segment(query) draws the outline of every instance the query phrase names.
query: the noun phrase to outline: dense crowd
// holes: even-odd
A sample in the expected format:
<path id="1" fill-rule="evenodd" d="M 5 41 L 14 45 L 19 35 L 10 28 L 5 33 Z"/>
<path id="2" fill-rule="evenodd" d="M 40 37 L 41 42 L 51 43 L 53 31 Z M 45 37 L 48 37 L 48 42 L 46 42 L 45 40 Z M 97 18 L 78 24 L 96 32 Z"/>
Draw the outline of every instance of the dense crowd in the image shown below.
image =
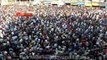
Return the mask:
<path id="1" fill-rule="evenodd" d="M 12 19 L 13 15 L 14 15 L 15 10 L 21 10 L 29 9 L 29 7 L 23 7 L 19 8 L 14 7 L 10 9 L 8 14 L 7 14 L 10 18 L 9 22 L 4 24 L 2 22 L 1 25 L 3 26 L 2 31 L 3 36 L 1 37 L 0 42 L 0 59 L 10 59 L 10 60 L 18 58 L 23 59 L 28 59 L 36 57 L 36 58 L 41 57 L 41 58 L 45 57 L 45 59 L 61 59 L 61 55 L 63 59 L 64 57 L 65 56 L 71 59 L 83 59 L 92 60 L 90 59 L 100 60 L 107 59 L 107 18 L 107 10 L 105 9 L 88 7 L 81 7 L 65 6 L 61 7 L 53 6 L 41 6 L 37 7 L 33 6 L 34 10 L 34 16 L 30 17 L 22 17 L 20 16 L 15 20 Z M 4 16 L 2 15 L 0 15 L 0 16 Z M 12 11 L 11 13 L 9 12 Z M 9 18 L 6 20 L 7 21 Z M 60 57 L 57 57 L 58 56 Z"/>

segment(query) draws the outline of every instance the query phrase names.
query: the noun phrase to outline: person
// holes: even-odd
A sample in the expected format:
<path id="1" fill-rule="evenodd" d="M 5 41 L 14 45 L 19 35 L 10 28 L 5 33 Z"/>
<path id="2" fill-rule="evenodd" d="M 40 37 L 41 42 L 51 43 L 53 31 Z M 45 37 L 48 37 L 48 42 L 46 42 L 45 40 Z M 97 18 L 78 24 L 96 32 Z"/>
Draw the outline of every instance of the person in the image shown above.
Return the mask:
<path id="1" fill-rule="evenodd" d="M 80 59 L 78 58 L 85 59 L 100 59 L 105 58 L 106 54 L 102 53 L 104 49 L 99 49 L 101 48 L 105 46 L 106 46 L 107 42 L 106 40 L 107 32 L 106 28 L 107 20 L 107 18 L 103 16 L 107 14 L 106 13 L 98 12 L 96 12 L 100 10 L 105 12 L 107 11 L 102 9 L 98 9 L 83 7 L 78 7 L 68 6 L 70 7 L 64 6 L 60 7 L 54 6 L 38 6 L 35 8 L 35 6 L 31 6 L 34 8 L 36 14 L 31 17 L 27 18 L 22 16 L 18 17 L 17 18 L 15 21 L 10 19 L 14 15 L 14 13 L 10 13 L 11 11 L 15 12 L 19 10 L 21 11 L 25 11 L 30 9 L 30 7 L 24 6 L 17 6 L 19 7 L 14 6 L 7 12 L 12 16 L 9 16 L 10 18 L 7 18 L 6 21 L 10 21 L 4 25 L 3 32 L 3 41 L 0 45 L 0 47 L 4 47 L 0 49 L 0 51 L 6 52 L 8 59 L 12 59 L 12 57 L 17 56 L 22 59 L 28 59 L 32 56 L 36 55 L 39 56 L 44 55 L 44 58 L 48 59 L 46 55 L 54 55 L 57 60 L 57 56 L 69 56 L 73 58 L 71 59 Z M 96 17 L 97 15 L 97 19 Z"/>

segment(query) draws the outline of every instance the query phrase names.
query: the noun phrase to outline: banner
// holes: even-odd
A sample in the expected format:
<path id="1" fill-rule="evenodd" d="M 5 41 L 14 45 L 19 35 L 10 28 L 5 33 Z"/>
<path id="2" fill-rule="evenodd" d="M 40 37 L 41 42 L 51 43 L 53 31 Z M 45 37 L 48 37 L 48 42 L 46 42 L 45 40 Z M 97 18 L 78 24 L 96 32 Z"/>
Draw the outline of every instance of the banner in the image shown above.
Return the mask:
<path id="1" fill-rule="evenodd" d="M 62 0 L 66 3 L 71 3 L 72 0 Z"/>
<path id="2" fill-rule="evenodd" d="M 83 0 L 78 0 L 77 4 L 80 6 L 84 6 L 85 5 L 85 1 Z"/>
<path id="3" fill-rule="evenodd" d="M 100 2 L 100 0 L 92 0 L 92 2 Z"/>
<path id="4" fill-rule="evenodd" d="M 15 0 L 8 0 L 8 2 L 15 2 Z"/>
<path id="5" fill-rule="evenodd" d="M 92 0 L 83 0 L 86 2 L 92 2 Z"/>
<path id="6" fill-rule="evenodd" d="M 90 2 L 85 2 L 85 6 L 90 6 L 91 8 L 92 4 L 91 2 Z"/>
<path id="7" fill-rule="evenodd" d="M 10 5 L 15 3 L 15 0 L 1 0 L 1 5 Z"/>
<path id="8" fill-rule="evenodd" d="M 100 0 L 100 2 L 105 2 L 105 0 Z"/>
<path id="9" fill-rule="evenodd" d="M 78 0 L 72 0 L 71 3 L 71 5 L 77 5 Z"/>
<path id="10" fill-rule="evenodd" d="M 103 1 L 101 1 L 100 4 L 100 6 L 105 6 L 106 8 L 107 4 L 107 3 Z"/>
<path id="11" fill-rule="evenodd" d="M 90 0 L 85 0 L 85 6 L 92 6 L 92 1 Z"/>
<path id="12" fill-rule="evenodd" d="M 15 3 L 15 0 L 8 0 L 8 4 L 10 5 Z"/>
<path id="13" fill-rule="evenodd" d="M 58 4 L 58 1 L 60 0 L 52 0 L 51 4 Z"/>
<path id="14" fill-rule="evenodd" d="M 92 2 L 92 6 L 100 6 L 100 3 L 94 2 Z"/>
<path id="15" fill-rule="evenodd" d="M 1 0 L 1 5 L 8 5 L 8 0 Z"/>
<path id="16" fill-rule="evenodd" d="M 100 6 L 100 0 L 92 0 L 92 5 L 95 6 Z"/>
<path id="17" fill-rule="evenodd" d="M 85 2 L 85 0 L 77 0 L 80 2 Z"/>
<path id="18" fill-rule="evenodd" d="M 36 0 L 32 1 L 33 6 L 34 5 L 42 3 L 41 2 L 41 0 Z"/>

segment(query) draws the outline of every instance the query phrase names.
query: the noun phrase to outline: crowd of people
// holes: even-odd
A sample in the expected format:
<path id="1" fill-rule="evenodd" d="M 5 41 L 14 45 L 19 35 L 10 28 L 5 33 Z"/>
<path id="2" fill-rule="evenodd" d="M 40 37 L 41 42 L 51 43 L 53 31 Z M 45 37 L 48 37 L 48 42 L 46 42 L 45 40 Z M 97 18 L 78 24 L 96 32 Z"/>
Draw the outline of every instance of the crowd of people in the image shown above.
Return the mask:
<path id="1" fill-rule="evenodd" d="M 61 59 L 65 57 L 67 59 L 84 59 L 91 60 L 93 59 L 98 60 L 102 60 L 107 59 L 107 18 L 107 9 L 88 7 L 80 7 L 68 6 L 64 6 L 60 7 L 54 6 L 48 5 L 50 6 L 29 6 L 31 7 L 23 6 L 19 6 L 17 7 L 13 6 L 9 9 L 7 6 L 8 11 L 7 13 L 3 13 L 4 9 L 1 9 L 4 7 L 1 7 L 0 12 L 3 14 L 0 14 L 1 18 L 0 19 L 4 19 L 2 20 L 8 23 L 1 23 L 2 29 L 2 36 L 0 40 L 0 59 L 4 59 L 9 60 L 21 58 L 19 59 L 31 59 L 35 58 L 35 59 L 39 58 L 52 59 Z M 33 10 L 34 15 L 31 17 L 16 16 L 16 19 L 13 19 L 14 13 L 17 11 L 25 11 L 30 9 L 32 12 Z M 6 18 L 7 16 L 9 18 Z M 6 17 L 4 17 L 5 15 Z"/>

